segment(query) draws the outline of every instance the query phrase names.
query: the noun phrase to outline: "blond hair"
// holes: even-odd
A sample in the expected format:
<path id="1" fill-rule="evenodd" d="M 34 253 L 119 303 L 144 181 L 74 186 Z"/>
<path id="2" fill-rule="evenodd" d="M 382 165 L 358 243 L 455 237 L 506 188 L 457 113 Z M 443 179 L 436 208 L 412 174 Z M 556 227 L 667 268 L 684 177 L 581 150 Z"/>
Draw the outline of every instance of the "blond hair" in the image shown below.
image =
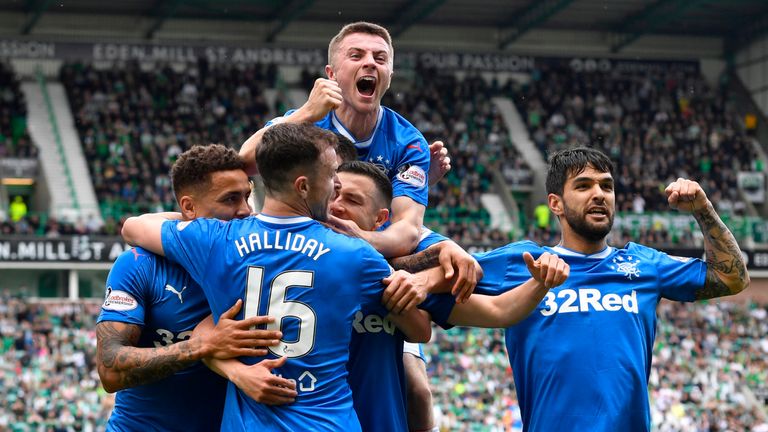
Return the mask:
<path id="1" fill-rule="evenodd" d="M 393 61 L 394 50 L 391 37 L 387 29 L 379 25 L 367 22 L 360 21 L 360 22 L 351 23 L 344 26 L 330 41 L 328 51 L 328 64 L 333 65 L 333 56 L 342 40 L 348 35 L 358 33 L 369 34 L 381 37 L 387 44 L 390 50 L 390 61 Z"/>

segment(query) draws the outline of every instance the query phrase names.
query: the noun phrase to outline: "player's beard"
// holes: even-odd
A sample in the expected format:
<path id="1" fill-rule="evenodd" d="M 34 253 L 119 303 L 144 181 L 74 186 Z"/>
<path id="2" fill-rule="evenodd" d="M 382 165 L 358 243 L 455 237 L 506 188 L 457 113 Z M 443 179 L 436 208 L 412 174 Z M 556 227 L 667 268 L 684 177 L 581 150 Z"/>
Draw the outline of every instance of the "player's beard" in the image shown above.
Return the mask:
<path id="1" fill-rule="evenodd" d="M 612 228 L 614 220 L 613 212 L 608 214 L 608 223 L 599 225 L 589 223 L 587 220 L 587 213 L 580 214 L 566 205 L 564 205 L 564 216 L 570 228 L 578 235 L 590 241 L 602 241 L 610 232 Z"/>
<path id="2" fill-rule="evenodd" d="M 328 204 L 322 205 L 316 202 L 315 205 L 311 205 L 305 198 L 305 204 L 309 211 L 311 218 L 320 222 L 325 222 L 328 218 Z"/>

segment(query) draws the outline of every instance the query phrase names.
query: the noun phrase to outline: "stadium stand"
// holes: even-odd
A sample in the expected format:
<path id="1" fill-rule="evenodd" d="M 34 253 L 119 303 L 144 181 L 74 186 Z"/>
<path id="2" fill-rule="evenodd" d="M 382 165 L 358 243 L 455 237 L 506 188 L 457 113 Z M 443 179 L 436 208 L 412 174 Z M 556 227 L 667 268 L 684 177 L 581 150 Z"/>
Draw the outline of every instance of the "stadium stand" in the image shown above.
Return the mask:
<path id="1" fill-rule="evenodd" d="M 66 88 L 100 205 L 103 217 L 118 220 L 127 214 L 174 209 L 175 201 L 170 183 L 169 170 L 177 155 L 195 144 L 223 143 L 237 147 L 251 134 L 262 126 L 271 110 L 263 96 L 263 88 L 274 85 L 275 71 L 258 66 L 241 69 L 233 66 L 212 66 L 202 62 L 177 72 L 169 65 L 150 67 L 132 63 L 100 69 L 91 64 L 64 64 L 59 76 Z"/>
<path id="2" fill-rule="evenodd" d="M 31 142 L 27 129 L 27 121 L 26 116 L 27 110 L 24 96 L 20 89 L 19 81 L 7 63 L 0 61 L 0 158 L 10 157 L 31 158 L 37 158 L 37 149 Z"/>
<path id="3" fill-rule="evenodd" d="M 30 303 L 28 299 L 11 296 L 4 292 L 0 297 L 0 334 L 2 341 L 0 348 L 0 370 L 2 374 L 2 385 L 0 389 L 0 430 L 16 432 L 45 430 L 60 431 L 88 431 L 103 430 L 110 412 L 113 398 L 102 389 L 94 363 L 95 347 L 95 319 L 100 308 L 100 303 L 72 303 L 63 301 L 51 303 Z"/>

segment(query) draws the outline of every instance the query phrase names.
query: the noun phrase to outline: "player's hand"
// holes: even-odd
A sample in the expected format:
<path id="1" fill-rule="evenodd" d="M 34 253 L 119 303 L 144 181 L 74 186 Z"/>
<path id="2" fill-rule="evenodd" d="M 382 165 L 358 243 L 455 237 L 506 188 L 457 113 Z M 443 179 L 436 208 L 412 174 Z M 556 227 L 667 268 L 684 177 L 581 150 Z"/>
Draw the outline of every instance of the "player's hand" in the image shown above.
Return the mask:
<path id="1" fill-rule="evenodd" d="M 570 271 L 569 265 L 563 260 L 556 255 L 545 252 L 535 261 L 533 257 L 529 252 L 523 252 L 523 258 L 527 267 L 532 277 L 538 282 L 548 289 L 561 285 L 568 278 Z"/>
<path id="2" fill-rule="evenodd" d="M 326 226 L 339 233 L 352 237 L 362 238 L 365 239 L 364 232 L 354 221 L 342 219 L 332 215 L 328 213 L 326 222 L 324 223 Z"/>
<path id="3" fill-rule="evenodd" d="M 438 183 L 451 169 L 451 160 L 448 155 L 448 151 L 443 142 L 441 141 L 436 141 L 429 145 L 430 157 L 430 167 L 428 175 L 429 186 L 432 186 Z"/>
<path id="4" fill-rule="evenodd" d="M 287 357 L 283 357 L 276 359 L 267 359 L 253 365 L 244 365 L 237 373 L 233 374 L 233 383 L 242 391 L 257 402 L 269 405 L 281 405 L 294 402 L 297 395 L 295 382 L 275 375 L 271 372 L 274 368 L 281 367 L 285 364 Z"/>
<path id="5" fill-rule="evenodd" d="M 671 208 L 690 212 L 707 208 L 708 203 L 708 199 L 705 193 L 701 187 L 697 182 L 681 178 L 680 178 L 668 185 L 665 191 L 668 201 Z"/>
<path id="6" fill-rule="evenodd" d="M 331 111 L 339 107 L 343 101 L 341 90 L 337 82 L 329 79 L 321 78 L 317 78 L 307 100 L 303 106 L 299 108 L 295 114 L 300 114 L 301 118 L 305 121 L 314 123 L 322 119 Z"/>
<path id="7" fill-rule="evenodd" d="M 387 286 L 382 296 L 382 302 L 387 309 L 396 314 L 399 314 L 405 311 L 409 311 L 425 300 L 428 290 L 428 281 L 426 277 L 422 275 L 414 275 L 402 270 L 398 270 L 382 281 Z"/>
<path id="8" fill-rule="evenodd" d="M 274 322 L 274 318 L 269 316 L 256 316 L 241 320 L 234 320 L 242 306 L 243 301 L 239 298 L 234 305 L 220 316 L 219 321 L 211 331 L 202 335 L 204 344 L 209 348 L 204 352 L 211 353 L 206 356 L 221 359 L 235 358 L 241 356 L 262 356 L 267 354 L 266 346 L 273 346 L 278 344 L 282 336 L 282 332 L 252 328 L 258 325 Z"/>
<path id="9" fill-rule="evenodd" d="M 476 287 L 478 280 L 482 278 L 482 269 L 474 258 L 455 243 L 451 241 L 445 241 L 440 243 L 441 247 L 438 257 L 439 262 L 444 271 L 446 280 L 450 280 L 456 275 L 455 281 L 450 291 L 456 299 L 457 303 L 465 303 Z"/>

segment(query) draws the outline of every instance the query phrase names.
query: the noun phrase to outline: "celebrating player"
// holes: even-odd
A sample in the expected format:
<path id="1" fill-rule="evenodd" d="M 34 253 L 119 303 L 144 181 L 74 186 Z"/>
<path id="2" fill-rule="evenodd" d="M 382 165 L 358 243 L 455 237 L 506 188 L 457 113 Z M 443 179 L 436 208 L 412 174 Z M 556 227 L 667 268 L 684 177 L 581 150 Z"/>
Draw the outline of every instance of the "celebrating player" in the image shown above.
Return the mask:
<path id="1" fill-rule="evenodd" d="M 209 312 L 208 304 L 201 289 L 183 268 L 142 248 L 134 248 L 118 257 L 107 279 L 107 293 L 97 325 L 97 364 L 102 383 L 107 391 L 117 391 L 115 406 L 107 426 L 107 430 L 168 430 L 207 431 L 219 428 L 227 383 L 209 371 L 198 361 L 207 356 L 227 358 L 250 354 L 257 355 L 266 351 L 255 347 L 275 343 L 281 336 L 279 332 L 260 330 L 248 331 L 251 326 L 266 323 L 268 318 L 255 316 L 243 321 L 232 321 L 241 306 L 239 302 L 225 314 L 212 334 L 205 338 L 190 338 L 193 329 Z M 251 212 L 246 201 L 251 190 L 240 159 L 234 150 L 220 145 L 194 147 L 181 154 L 172 169 L 171 176 L 178 203 L 185 221 L 199 217 L 215 217 L 225 220 L 246 217 Z M 278 380 L 271 386 L 265 386 L 266 395 L 283 385 L 292 385 L 286 380 Z"/>
<path id="2" fill-rule="evenodd" d="M 317 79 L 304 106 L 269 122 L 267 127 L 257 132 L 244 143 L 240 153 L 249 164 L 247 170 L 250 175 L 257 173 L 254 157 L 264 131 L 271 125 L 284 122 L 294 123 L 313 122 L 323 128 L 341 133 L 355 143 L 359 158 L 376 164 L 383 168 L 393 184 L 394 198 L 391 204 L 391 225 L 381 231 L 366 231 L 352 223 L 334 218 L 329 219 L 338 229 L 365 239 L 386 257 L 409 255 L 417 244 L 427 202 L 428 180 L 438 180 L 451 166 L 441 142 L 430 149 L 422 134 L 405 119 L 390 109 L 381 105 L 381 99 L 389 87 L 393 70 L 394 51 L 390 35 L 385 28 L 371 23 L 358 22 L 345 26 L 330 42 L 328 52 L 328 64 L 325 69 L 328 78 Z M 430 155 L 434 151 L 436 162 L 430 172 Z"/>
<path id="3" fill-rule="evenodd" d="M 563 241 L 557 247 L 543 249 L 561 255 L 571 267 L 571 275 L 564 284 L 548 292 L 537 310 L 519 324 L 506 330 L 506 342 L 526 431 L 648 431 L 651 423 L 647 388 L 656 326 L 656 307 L 661 298 L 682 301 L 707 299 L 739 293 L 751 282 L 740 249 L 732 234 L 722 222 L 699 184 L 685 179 L 674 181 L 665 189 L 671 208 L 692 213 L 703 233 L 706 260 L 670 256 L 654 249 L 631 242 L 621 248 L 607 246 L 606 238 L 612 227 L 615 208 L 613 165 L 607 156 L 591 148 L 575 148 L 558 152 L 551 157 L 546 182 L 549 208 L 560 220 Z M 537 246 L 529 242 L 519 242 L 478 257 L 486 275 L 475 292 L 497 294 L 522 282 L 527 276 L 525 267 L 514 257 Z"/>
<path id="4" fill-rule="evenodd" d="M 202 286 L 216 320 L 235 299 L 244 297 L 244 317 L 269 314 L 276 318 L 267 328 L 273 330 L 281 329 L 284 335 L 277 347 L 270 347 L 270 356 L 288 357 L 289 361 L 274 370 L 280 375 L 297 383 L 298 396 L 295 403 L 277 407 L 257 403 L 232 385 L 228 387 L 222 430 L 305 430 L 360 430 L 346 379 L 346 365 L 351 326 L 360 304 L 384 302 L 395 314 L 409 309 L 424 300 L 426 281 L 403 272 L 393 273 L 384 258 L 364 241 L 336 233 L 318 222 L 326 219 L 328 204 L 337 189 L 336 172 L 335 136 L 328 131 L 306 124 L 284 124 L 268 129 L 257 151 L 258 166 L 264 180 L 267 193 L 262 214 L 251 218 L 228 222 L 206 219 L 189 222 L 167 221 L 163 215 L 145 215 L 127 220 L 122 232 L 129 244 L 138 244 L 181 263 Z M 263 357 L 242 357 L 244 363 L 254 363 Z M 389 284 L 383 291 L 382 280 Z"/>

